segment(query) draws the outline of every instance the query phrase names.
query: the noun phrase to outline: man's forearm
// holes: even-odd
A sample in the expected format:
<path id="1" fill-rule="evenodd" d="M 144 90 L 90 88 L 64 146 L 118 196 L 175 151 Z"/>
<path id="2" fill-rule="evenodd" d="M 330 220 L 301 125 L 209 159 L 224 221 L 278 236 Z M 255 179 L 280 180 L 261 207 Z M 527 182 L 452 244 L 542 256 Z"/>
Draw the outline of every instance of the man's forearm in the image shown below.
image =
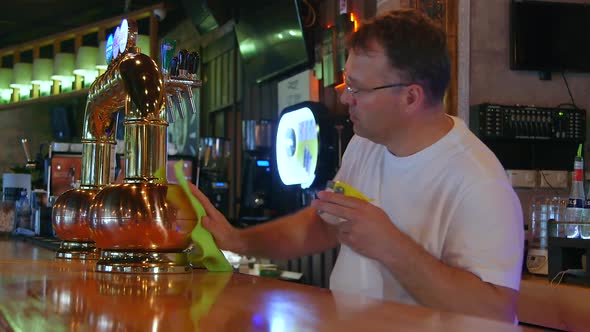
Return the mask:
<path id="1" fill-rule="evenodd" d="M 485 317 L 512 322 L 514 318 L 516 307 L 516 291 L 485 282 L 470 272 L 449 266 L 439 261 L 405 234 L 396 239 L 395 247 L 388 256 L 381 260 L 394 275 L 402 285 L 420 304 L 439 309 Z"/>
<path id="2" fill-rule="evenodd" d="M 275 259 L 288 259 L 318 253 L 336 246 L 338 242 L 337 241 L 335 230 L 325 223 L 317 216 L 317 212 L 311 208 L 306 208 L 294 214 L 260 225 L 241 230 L 239 234 L 240 242 L 238 251 L 243 254 L 250 256 L 254 256 Z"/>

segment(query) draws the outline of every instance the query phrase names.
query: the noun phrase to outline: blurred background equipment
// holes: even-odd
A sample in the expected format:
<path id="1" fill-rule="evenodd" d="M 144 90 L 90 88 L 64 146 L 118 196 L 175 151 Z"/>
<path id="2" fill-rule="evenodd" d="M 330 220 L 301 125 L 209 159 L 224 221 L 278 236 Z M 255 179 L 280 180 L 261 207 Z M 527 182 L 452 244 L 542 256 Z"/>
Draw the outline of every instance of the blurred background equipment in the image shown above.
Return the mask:
<path id="1" fill-rule="evenodd" d="M 308 46 L 306 40 L 300 17 L 300 2 L 293 0 L 258 0 L 254 3 L 241 1 L 235 3 L 235 29 L 247 81 L 261 83 L 289 71 L 309 65 L 311 60 L 310 52 L 313 48 Z"/>
<path id="2" fill-rule="evenodd" d="M 25 190 L 27 194 L 31 192 L 31 174 L 26 174 L 4 173 L 2 179 L 2 188 L 3 192 L 2 199 L 4 201 L 15 201 L 19 199 L 22 191 Z"/>
<path id="3" fill-rule="evenodd" d="M 272 207 L 272 199 L 271 195 L 272 185 L 272 155 L 271 151 L 274 132 L 272 122 L 268 120 L 242 120 L 242 180 L 241 199 L 238 222 L 238 226 L 246 226 L 268 221 L 276 214 Z"/>
<path id="4" fill-rule="evenodd" d="M 231 148 L 230 141 L 224 138 L 218 137 L 201 137 L 199 145 L 199 166 L 197 178 L 197 186 L 211 201 L 214 206 L 226 216 L 229 210 L 229 203 L 228 164 L 231 154 Z"/>

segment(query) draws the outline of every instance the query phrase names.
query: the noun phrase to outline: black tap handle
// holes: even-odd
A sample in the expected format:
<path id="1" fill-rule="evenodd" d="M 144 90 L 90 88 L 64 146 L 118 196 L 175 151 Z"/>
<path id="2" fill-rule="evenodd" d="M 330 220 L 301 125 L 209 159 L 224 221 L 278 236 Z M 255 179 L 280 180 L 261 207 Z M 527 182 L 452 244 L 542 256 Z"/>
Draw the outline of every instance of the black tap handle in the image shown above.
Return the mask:
<path id="1" fill-rule="evenodd" d="M 187 68 L 188 74 L 192 74 L 192 68 L 194 67 L 195 59 L 194 55 L 192 54 L 195 52 L 192 52 L 188 55 L 187 60 Z"/>
<path id="2" fill-rule="evenodd" d="M 178 69 L 181 70 L 185 70 L 189 69 L 187 67 L 188 50 L 184 49 L 183 49 L 179 51 L 178 56 Z"/>
<path id="3" fill-rule="evenodd" d="M 174 56 L 171 61 L 170 64 L 170 75 L 173 76 L 178 76 L 179 62 L 179 61 L 178 57 Z"/>
<path id="4" fill-rule="evenodd" d="M 200 56 L 198 52 L 194 51 L 189 54 L 189 59 L 188 70 L 189 74 L 197 74 L 198 69 L 200 64 Z"/>

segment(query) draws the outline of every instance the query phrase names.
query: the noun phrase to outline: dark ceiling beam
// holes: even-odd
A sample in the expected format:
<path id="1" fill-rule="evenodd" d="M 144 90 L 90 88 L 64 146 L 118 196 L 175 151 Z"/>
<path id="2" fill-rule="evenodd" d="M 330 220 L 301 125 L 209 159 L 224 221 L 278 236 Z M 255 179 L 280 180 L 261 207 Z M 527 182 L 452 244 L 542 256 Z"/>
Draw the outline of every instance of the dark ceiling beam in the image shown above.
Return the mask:
<path id="1" fill-rule="evenodd" d="M 3 1 L 0 10 L 0 48 L 5 48 L 73 29 L 98 21 L 125 14 L 125 1 L 121 0 L 13 0 L 9 1 Z M 175 0 L 131 0 L 129 10 L 133 11 L 164 2 L 179 2 Z"/>

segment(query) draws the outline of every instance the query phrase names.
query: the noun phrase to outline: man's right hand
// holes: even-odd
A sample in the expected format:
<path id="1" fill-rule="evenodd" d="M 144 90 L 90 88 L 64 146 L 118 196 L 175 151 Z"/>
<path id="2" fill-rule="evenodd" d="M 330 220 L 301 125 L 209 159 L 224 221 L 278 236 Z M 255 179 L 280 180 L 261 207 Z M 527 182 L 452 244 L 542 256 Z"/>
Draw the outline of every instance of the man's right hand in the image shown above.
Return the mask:
<path id="1" fill-rule="evenodd" d="M 233 227 L 221 212 L 217 210 L 207 197 L 193 184 L 189 182 L 189 187 L 192 193 L 202 205 L 206 212 L 206 216 L 203 217 L 201 222 L 204 228 L 208 230 L 213 236 L 217 245 L 221 249 L 228 250 L 237 253 L 243 253 L 244 249 L 240 236 L 240 232 L 237 228 Z"/>

